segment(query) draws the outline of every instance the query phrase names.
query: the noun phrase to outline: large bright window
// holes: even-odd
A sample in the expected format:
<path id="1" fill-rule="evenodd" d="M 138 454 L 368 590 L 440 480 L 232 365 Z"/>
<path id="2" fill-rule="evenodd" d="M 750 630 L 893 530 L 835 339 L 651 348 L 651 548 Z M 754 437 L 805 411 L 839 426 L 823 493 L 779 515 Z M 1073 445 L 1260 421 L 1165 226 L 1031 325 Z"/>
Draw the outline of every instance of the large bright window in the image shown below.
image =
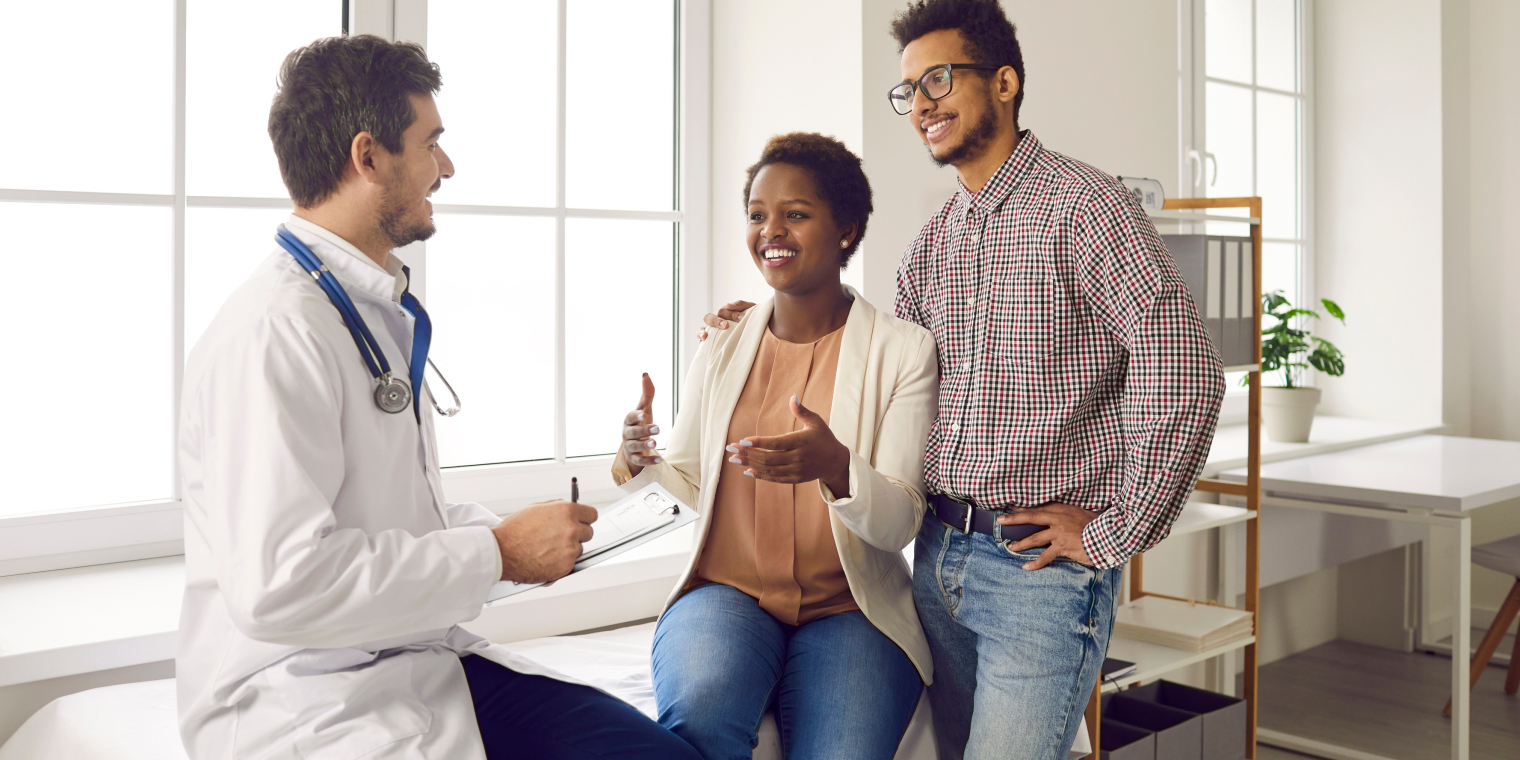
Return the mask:
<path id="1" fill-rule="evenodd" d="M 656 416 L 668 425 L 676 400 L 676 366 L 695 346 L 678 338 L 677 319 L 706 308 L 705 263 L 681 253 L 706 230 L 706 2 L 699 0 L 264 0 L 256 5 L 218 0 L 83 0 L 0 4 L 0 29 L 17 30 L 0 49 L 0 67 L 21 73 L 7 94 L 25 116 L 0 120 L 0 139 L 15 148 L 0 165 L 0 223 L 9 235 L 6 262 L 14 327 L 0 366 L 22 394 L 9 412 L 0 461 L 0 575 L 176 553 L 181 533 L 174 436 L 184 359 L 227 297 L 274 248 L 273 231 L 291 209 L 265 129 L 279 66 L 291 49 L 347 31 L 422 42 L 443 73 L 444 144 L 458 170 L 434 199 L 438 234 L 401 252 L 436 322 L 433 355 L 465 403 L 458 418 L 438 420 L 448 495 L 500 509 L 564 493 L 570 474 L 604 481 L 622 415 L 637 399 L 641 371 L 657 383 Z"/>
<path id="2" fill-rule="evenodd" d="M 656 418 L 670 423 L 676 371 L 676 248 L 682 225 L 677 199 L 677 10 L 675 0 L 438 0 L 427 5 L 426 47 L 443 72 L 444 87 L 438 101 L 447 132 L 442 141 L 458 171 L 434 197 L 437 234 L 426 243 L 426 295 L 435 323 L 435 356 L 464 401 L 464 412 L 438 424 L 441 458 L 446 467 L 612 454 L 618 442 L 621 419 L 638 397 L 641 373 L 648 372 L 656 383 Z"/>
<path id="3" fill-rule="evenodd" d="M 1260 196 L 1263 200 L 1263 293 L 1281 289 L 1295 305 L 1313 298 L 1311 225 L 1309 217 L 1311 124 L 1308 91 L 1307 0 L 1194 0 L 1191 70 L 1191 117 L 1183 123 L 1184 181 L 1192 196 L 1221 197 Z M 1210 222 L 1209 234 L 1249 235 L 1247 225 Z M 1219 210 L 1222 215 L 1245 215 L 1244 210 Z"/>
<path id="4" fill-rule="evenodd" d="M 257 8 L 214 0 L 85 0 L 71 3 L 22 2 L 0 4 L 0 27 L 14 31 L 0 47 L 0 67 L 18 73 L 8 95 L 17 116 L 0 120 L 0 141 L 14 147 L 0 172 L 0 225 L 9 236 L 6 276 L 12 284 L 10 345 L 0 364 L 31 400 L 12 404 L 0 459 L 0 517 L 129 503 L 172 502 L 176 496 L 173 442 L 182 359 L 228 293 L 272 247 L 273 228 L 290 209 L 264 126 L 279 64 L 290 50 L 315 38 L 342 33 L 342 1 L 264 0 Z"/>

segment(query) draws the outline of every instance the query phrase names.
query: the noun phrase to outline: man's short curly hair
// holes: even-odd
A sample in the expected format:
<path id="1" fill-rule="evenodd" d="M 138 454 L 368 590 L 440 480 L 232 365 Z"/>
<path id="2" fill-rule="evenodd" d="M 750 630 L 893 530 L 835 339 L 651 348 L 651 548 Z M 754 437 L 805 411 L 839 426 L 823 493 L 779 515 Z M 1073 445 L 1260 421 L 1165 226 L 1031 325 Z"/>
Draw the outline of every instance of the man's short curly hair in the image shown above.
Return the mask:
<path id="1" fill-rule="evenodd" d="M 772 137 L 767 143 L 759 160 L 748 168 L 743 193 L 744 208 L 748 209 L 751 187 L 760 169 L 772 164 L 783 163 L 799 166 L 811 176 L 821 199 L 828 205 L 837 224 L 841 227 L 857 224 L 857 233 L 850 246 L 840 251 L 840 267 L 844 268 L 858 248 L 864 236 L 869 215 L 873 210 L 871 187 L 861 167 L 861 159 L 835 138 L 816 133 L 795 132 Z"/>
<path id="2" fill-rule="evenodd" d="M 1000 66 L 1012 66 L 1019 80 L 1019 90 L 1014 99 L 1014 125 L 1017 130 L 1018 117 L 1025 94 L 1025 72 L 1021 49 L 1016 36 L 1016 28 L 1009 20 L 997 0 L 917 0 L 895 18 L 890 30 L 899 46 L 899 54 L 911 42 L 934 31 L 953 29 L 959 31 L 967 46 L 967 52 L 974 60 L 963 62 Z M 944 61 L 940 63 L 957 63 L 957 61 Z"/>

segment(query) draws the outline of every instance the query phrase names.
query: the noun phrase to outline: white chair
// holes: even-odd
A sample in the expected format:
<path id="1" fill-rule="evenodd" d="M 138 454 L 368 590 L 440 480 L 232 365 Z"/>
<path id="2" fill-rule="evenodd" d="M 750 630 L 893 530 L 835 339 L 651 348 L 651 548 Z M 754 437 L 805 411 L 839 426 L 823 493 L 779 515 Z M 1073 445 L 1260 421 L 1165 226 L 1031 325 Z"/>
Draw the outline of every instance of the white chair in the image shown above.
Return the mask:
<path id="1" fill-rule="evenodd" d="M 1469 689 L 1474 687 L 1497 649 L 1507 629 L 1520 611 L 1520 535 L 1485 544 L 1472 548 L 1472 563 L 1517 578 L 1472 658 Z M 1517 635 L 1514 649 L 1510 659 L 1505 685 L 1505 693 L 1513 695 L 1520 691 L 1520 635 Z M 1450 699 L 1444 708 L 1444 714 L 1450 717 L 1452 708 Z"/>

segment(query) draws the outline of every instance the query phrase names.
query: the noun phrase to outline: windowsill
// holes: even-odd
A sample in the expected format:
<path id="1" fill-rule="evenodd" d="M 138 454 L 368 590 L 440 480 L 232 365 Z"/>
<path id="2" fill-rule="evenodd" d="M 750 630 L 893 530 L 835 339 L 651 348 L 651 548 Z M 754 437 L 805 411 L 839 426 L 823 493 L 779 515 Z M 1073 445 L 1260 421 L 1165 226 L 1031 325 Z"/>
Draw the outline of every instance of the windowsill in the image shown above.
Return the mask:
<path id="1" fill-rule="evenodd" d="M 184 583 L 183 555 L 0 578 L 0 673 L 0 687 L 27 682 L 173 659 Z M 656 616 L 686 563 L 693 527 L 687 526 L 558 582 L 554 586 L 525 592 L 489 605 L 478 618 L 463 627 L 501 643 L 562 634 Z"/>
<path id="2" fill-rule="evenodd" d="M 184 574 L 182 555 L 0 578 L 0 686 L 173 659 Z M 568 633 L 656 616 L 687 560 L 693 527 L 686 527 L 554 584 L 493 603 L 465 627 L 492 640 L 506 642 Z M 1440 430 L 1442 426 L 1318 416 L 1309 444 L 1262 442 L 1263 462 L 1277 461 L 1388 441 Z M 1246 425 L 1220 426 L 1203 475 L 1210 476 L 1245 464 L 1247 444 Z"/>

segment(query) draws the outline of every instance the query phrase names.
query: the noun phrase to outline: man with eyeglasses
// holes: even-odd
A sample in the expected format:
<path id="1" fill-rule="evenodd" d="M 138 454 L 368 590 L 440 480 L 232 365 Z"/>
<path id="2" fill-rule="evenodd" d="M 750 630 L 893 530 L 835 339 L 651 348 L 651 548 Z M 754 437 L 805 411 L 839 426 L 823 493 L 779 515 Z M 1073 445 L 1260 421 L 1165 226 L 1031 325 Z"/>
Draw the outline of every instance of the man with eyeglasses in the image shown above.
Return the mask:
<path id="1" fill-rule="evenodd" d="M 961 186 L 910 245 L 899 269 L 896 314 L 933 331 L 940 351 L 939 416 L 928 438 L 925 475 L 931 507 L 915 545 L 915 602 L 932 650 L 935 680 L 929 690 L 941 758 L 1061 759 L 1071 748 L 1106 652 L 1123 563 L 1166 537 L 1206 460 L 1223 395 L 1222 365 L 1174 263 L 1144 212 L 1113 177 L 1043 147 L 1033 133 L 1017 128 L 1025 77 L 1016 31 L 994 0 L 925 0 L 911 4 L 891 26 L 901 52 L 902 82 L 889 91 L 890 104 L 918 133 L 936 164 L 955 166 Z M 739 302 L 706 319 L 713 328 L 735 318 Z"/>

